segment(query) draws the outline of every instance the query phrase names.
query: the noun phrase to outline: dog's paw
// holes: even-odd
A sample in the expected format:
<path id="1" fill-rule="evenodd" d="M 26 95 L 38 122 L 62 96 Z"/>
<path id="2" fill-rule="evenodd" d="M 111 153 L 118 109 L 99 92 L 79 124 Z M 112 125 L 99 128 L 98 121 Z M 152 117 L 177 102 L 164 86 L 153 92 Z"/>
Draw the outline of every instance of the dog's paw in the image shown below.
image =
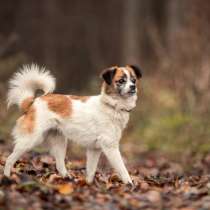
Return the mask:
<path id="1" fill-rule="evenodd" d="M 91 184 L 93 183 L 94 178 L 90 177 L 86 177 L 86 183 L 90 185 Z"/>
<path id="2" fill-rule="evenodd" d="M 71 181 L 70 182 L 74 181 L 74 177 L 69 174 L 63 178 L 67 181 Z"/>
<path id="3" fill-rule="evenodd" d="M 70 173 L 66 173 L 61 175 L 63 178 L 67 178 L 72 179 L 73 178 L 72 175 L 68 174 Z"/>
<path id="4" fill-rule="evenodd" d="M 74 179 L 72 175 L 70 175 L 66 170 L 66 173 L 61 173 L 63 174 L 59 173 L 59 177 L 60 175 L 64 180 L 69 181 L 73 181 Z"/>
<path id="5" fill-rule="evenodd" d="M 10 169 L 6 168 L 4 170 L 4 176 L 6 177 L 10 177 L 11 176 L 11 172 Z"/>
<path id="6" fill-rule="evenodd" d="M 124 184 L 132 186 L 134 186 L 132 179 L 130 177 L 126 177 L 128 178 L 125 178 L 122 180 Z"/>
<path id="7" fill-rule="evenodd" d="M 131 188 L 135 186 L 136 185 L 132 182 L 128 182 L 127 184 L 126 182 L 126 186 L 131 187 Z"/>
<path id="8" fill-rule="evenodd" d="M 60 171 L 62 170 L 58 171 L 60 176 L 62 176 L 64 178 L 69 176 L 68 172 L 69 171 L 65 170 Z"/>

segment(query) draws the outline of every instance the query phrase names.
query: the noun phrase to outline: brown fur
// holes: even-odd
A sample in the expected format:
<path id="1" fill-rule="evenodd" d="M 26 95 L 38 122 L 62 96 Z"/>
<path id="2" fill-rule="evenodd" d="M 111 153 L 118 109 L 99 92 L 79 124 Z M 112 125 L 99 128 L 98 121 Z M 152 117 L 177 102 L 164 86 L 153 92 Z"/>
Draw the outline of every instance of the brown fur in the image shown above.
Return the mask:
<path id="1" fill-rule="evenodd" d="M 70 98 L 76 100 L 80 100 L 81 102 L 85 102 L 91 97 L 89 96 L 79 96 L 73 95 L 69 95 Z"/>
<path id="2" fill-rule="evenodd" d="M 102 91 L 103 89 L 105 93 L 109 95 L 112 95 L 116 93 L 116 91 L 113 85 L 114 84 L 109 85 L 105 82 L 103 82 L 102 87 Z"/>
<path id="3" fill-rule="evenodd" d="M 35 125 L 35 117 L 36 111 L 34 107 L 32 105 L 23 116 L 19 118 L 18 122 L 17 122 L 21 129 L 24 133 L 32 133 L 34 129 Z"/>
<path id="4" fill-rule="evenodd" d="M 24 113 L 27 112 L 33 103 L 34 99 L 34 97 L 29 97 L 25 99 L 21 104 L 20 108 Z"/>
<path id="5" fill-rule="evenodd" d="M 121 70 L 123 69 L 118 68 L 117 67 L 116 72 L 112 81 L 113 84 L 116 80 L 117 81 L 120 80 L 123 76 L 125 73 Z"/>
<path id="6" fill-rule="evenodd" d="M 71 106 L 71 100 L 67 96 L 59 94 L 50 94 L 40 97 L 42 99 L 47 102 L 48 106 L 49 109 L 62 117 L 68 117 L 70 116 L 72 111 Z"/>
<path id="7" fill-rule="evenodd" d="M 105 93 L 109 95 L 113 95 L 116 94 L 116 90 L 114 86 L 115 82 L 119 80 L 123 77 L 124 73 L 120 68 L 116 67 L 116 72 L 113 78 L 112 83 L 113 84 L 109 85 L 104 82 L 103 81 L 102 88 L 105 92 Z"/>

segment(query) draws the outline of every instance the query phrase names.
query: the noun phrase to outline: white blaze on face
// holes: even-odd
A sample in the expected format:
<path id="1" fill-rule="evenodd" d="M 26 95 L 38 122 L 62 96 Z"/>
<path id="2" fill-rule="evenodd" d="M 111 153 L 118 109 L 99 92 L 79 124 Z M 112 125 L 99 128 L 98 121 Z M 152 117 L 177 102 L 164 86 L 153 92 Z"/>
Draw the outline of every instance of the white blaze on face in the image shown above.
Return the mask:
<path id="1" fill-rule="evenodd" d="M 131 80 L 131 76 L 129 71 L 125 68 L 121 68 L 125 74 L 126 76 L 126 82 L 122 90 L 122 94 L 125 94 L 129 92 L 130 90 L 130 86 L 133 85 L 132 81 Z"/>

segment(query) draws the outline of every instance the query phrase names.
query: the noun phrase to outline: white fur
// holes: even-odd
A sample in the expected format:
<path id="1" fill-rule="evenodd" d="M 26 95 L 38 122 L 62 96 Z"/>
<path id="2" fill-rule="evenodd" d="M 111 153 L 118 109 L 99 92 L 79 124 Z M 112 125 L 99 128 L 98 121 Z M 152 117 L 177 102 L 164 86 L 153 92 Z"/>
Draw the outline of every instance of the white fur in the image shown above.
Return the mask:
<path id="1" fill-rule="evenodd" d="M 127 77 L 126 83 L 124 88 L 122 94 L 128 93 L 130 89 L 130 87 L 132 84 L 132 82 L 130 80 L 130 75 L 127 69 L 126 68 L 122 68 Z"/>
<path id="2" fill-rule="evenodd" d="M 132 110 L 136 105 L 137 95 L 135 95 L 125 98 L 118 96 L 113 97 L 106 94 L 102 91 L 100 95 L 91 97 L 85 102 L 78 100 L 72 100 L 72 112 L 71 116 L 64 118 L 49 110 L 46 102 L 40 98 L 36 99 L 33 104 L 36 110 L 36 117 L 35 128 L 33 133 L 27 135 L 20 132 L 17 124 L 13 132 L 13 135 L 16 141 L 15 147 L 13 152 L 9 157 L 6 163 L 4 174 L 9 177 L 10 175 L 11 168 L 16 161 L 23 153 L 32 149 L 33 147 L 43 143 L 48 147 L 51 153 L 56 158 L 56 165 L 57 169 L 61 175 L 65 176 L 67 175 L 67 171 L 65 167 L 64 161 L 66 150 L 66 139 L 73 141 L 87 148 L 87 182 L 91 183 L 93 180 L 101 152 L 103 152 L 112 166 L 119 174 L 124 183 L 132 183 L 132 181 L 123 162 L 119 149 L 119 144 L 123 130 L 126 126 L 129 119 L 129 114 L 126 110 Z M 53 130 L 57 130 L 56 134 L 51 131 Z"/>
<path id="3" fill-rule="evenodd" d="M 33 65 L 25 65 L 21 68 L 19 72 L 15 73 L 11 80 L 9 82 L 9 88 L 7 102 L 8 100 L 8 107 L 14 104 L 20 105 L 23 101 L 25 99 L 29 97 L 33 97 L 36 90 L 39 89 L 43 90 L 45 94 L 53 92 L 55 88 L 55 78 L 51 75 L 49 71 L 45 70 L 45 68 L 44 67 L 40 68 L 35 64 L 31 64 Z"/>

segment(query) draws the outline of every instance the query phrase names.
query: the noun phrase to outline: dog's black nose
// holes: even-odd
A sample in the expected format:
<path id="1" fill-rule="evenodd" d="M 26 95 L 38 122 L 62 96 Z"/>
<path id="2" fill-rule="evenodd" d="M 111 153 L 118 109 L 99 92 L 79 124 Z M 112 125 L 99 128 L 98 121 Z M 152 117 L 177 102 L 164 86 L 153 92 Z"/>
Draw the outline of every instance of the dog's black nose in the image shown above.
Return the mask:
<path id="1" fill-rule="evenodd" d="M 135 90 L 136 88 L 136 86 L 135 85 L 131 85 L 130 88 L 131 90 Z"/>

